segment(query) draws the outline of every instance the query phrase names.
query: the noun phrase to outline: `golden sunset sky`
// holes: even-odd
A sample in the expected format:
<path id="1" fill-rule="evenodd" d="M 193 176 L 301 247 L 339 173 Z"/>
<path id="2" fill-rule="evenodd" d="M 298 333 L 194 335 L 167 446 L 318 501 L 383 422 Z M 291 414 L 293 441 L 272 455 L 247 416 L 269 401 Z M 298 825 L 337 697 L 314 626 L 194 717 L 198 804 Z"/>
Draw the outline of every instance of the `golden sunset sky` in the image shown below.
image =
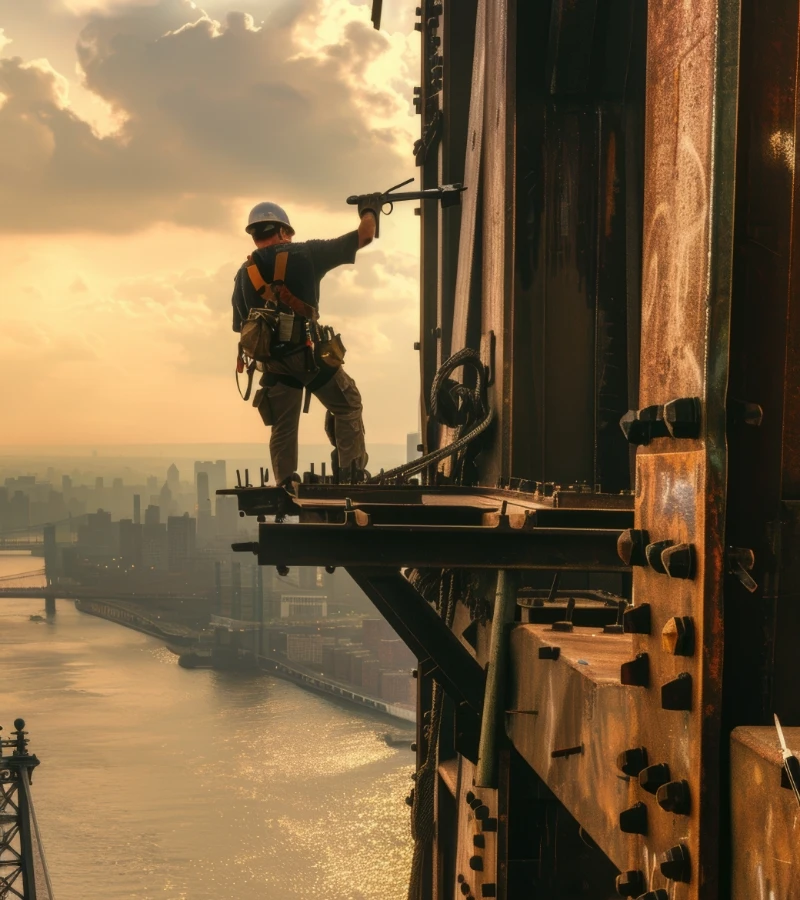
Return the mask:
<path id="1" fill-rule="evenodd" d="M 255 410 L 240 400 L 233 380 L 236 340 L 231 328 L 230 297 L 234 273 L 252 246 L 243 229 L 251 205 L 268 198 L 287 208 L 298 239 L 332 237 L 357 227 L 357 214 L 343 202 L 348 194 L 382 189 L 416 174 L 411 148 L 419 130 L 410 100 L 418 75 L 418 35 L 413 31 L 414 5 L 406 0 L 385 0 L 382 32 L 372 30 L 369 3 L 346 0 L 101 0 L 0 0 L 0 445 L 263 441 L 267 435 Z M 418 356 L 411 347 L 418 336 L 418 221 L 410 203 L 382 222 L 380 240 L 360 253 L 356 266 L 339 269 L 322 282 L 321 319 L 339 329 L 348 348 L 347 366 L 363 393 L 368 441 L 398 443 L 417 427 Z M 323 443 L 321 406 L 315 401 L 301 428 L 301 441 Z"/>

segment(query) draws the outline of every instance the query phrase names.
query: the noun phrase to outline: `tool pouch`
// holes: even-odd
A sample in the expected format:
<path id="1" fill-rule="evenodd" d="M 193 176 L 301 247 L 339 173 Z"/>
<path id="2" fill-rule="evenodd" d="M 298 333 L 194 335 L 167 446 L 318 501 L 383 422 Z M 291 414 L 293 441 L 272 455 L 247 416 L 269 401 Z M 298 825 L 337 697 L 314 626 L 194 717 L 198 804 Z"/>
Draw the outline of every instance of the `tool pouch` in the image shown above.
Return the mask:
<path id="1" fill-rule="evenodd" d="M 269 401 L 267 387 L 262 387 L 256 391 L 253 401 L 253 405 L 258 411 L 265 426 L 271 426 L 274 424 L 272 412 Z"/>
<path id="2" fill-rule="evenodd" d="M 273 310 L 262 308 L 253 308 L 242 325 L 240 337 L 240 342 L 243 353 L 249 358 L 259 362 L 267 362 L 270 358 L 270 350 L 278 322 L 276 314 Z"/>
<path id="3" fill-rule="evenodd" d="M 343 344 L 340 334 L 335 334 L 330 339 L 323 341 L 318 344 L 318 354 L 321 361 L 333 368 L 338 368 L 343 365 L 346 349 Z"/>

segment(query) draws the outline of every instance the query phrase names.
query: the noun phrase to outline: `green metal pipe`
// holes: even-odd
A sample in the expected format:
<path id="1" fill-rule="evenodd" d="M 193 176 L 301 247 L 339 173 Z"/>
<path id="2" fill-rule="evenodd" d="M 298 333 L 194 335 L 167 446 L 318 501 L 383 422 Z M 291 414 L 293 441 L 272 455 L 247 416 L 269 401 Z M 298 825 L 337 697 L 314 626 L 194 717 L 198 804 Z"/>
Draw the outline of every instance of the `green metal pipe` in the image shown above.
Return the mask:
<path id="1" fill-rule="evenodd" d="M 475 786 L 487 788 L 496 788 L 498 779 L 497 748 L 504 711 L 503 704 L 505 693 L 509 627 L 514 621 L 516 605 L 516 579 L 513 573 L 501 569 L 498 574 L 492 621 L 491 639 L 480 735 L 478 758 L 475 775 Z"/>

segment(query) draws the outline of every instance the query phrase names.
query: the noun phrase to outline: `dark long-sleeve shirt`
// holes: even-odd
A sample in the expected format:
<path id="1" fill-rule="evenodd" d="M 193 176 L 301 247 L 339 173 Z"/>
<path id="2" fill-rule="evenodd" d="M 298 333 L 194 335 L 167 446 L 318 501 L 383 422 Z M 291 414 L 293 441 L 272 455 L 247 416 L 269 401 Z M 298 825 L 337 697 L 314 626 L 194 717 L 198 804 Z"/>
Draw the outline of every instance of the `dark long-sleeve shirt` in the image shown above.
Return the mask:
<path id="1" fill-rule="evenodd" d="M 254 250 L 252 258 L 257 265 L 263 279 L 268 284 L 274 279 L 275 255 L 284 250 L 289 253 L 284 281 L 289 291 L 301 300 L 317 309 L 319 308 L 320 282 L 327 272 L 341 265 L 354 263 L 358 247 L 358 232 L 354 231 L 334 239 L 278 244 Z M 264 298 L 255 291 L 246 270 L 249 263 L 244 262 L 236 274 L 232 299 L 233 315 L 232 329 L 238 333 L 251 308 L 264 307 Z"/>

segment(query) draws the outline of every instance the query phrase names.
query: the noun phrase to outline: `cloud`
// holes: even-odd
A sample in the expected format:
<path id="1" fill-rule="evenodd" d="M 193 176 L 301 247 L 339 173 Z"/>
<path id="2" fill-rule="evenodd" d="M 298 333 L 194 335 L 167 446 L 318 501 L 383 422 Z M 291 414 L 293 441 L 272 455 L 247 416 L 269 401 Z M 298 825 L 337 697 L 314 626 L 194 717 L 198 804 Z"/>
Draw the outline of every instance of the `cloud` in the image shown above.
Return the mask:
<path id="1" fill-rule="evenodd" d="M 346 194 L 397 181 L 410 167 L 411 118 L 406 132 L 396 126 L 407 117 L 405 44 L 371 30 L 365 8 L 338 1 L 335 37 L 312 46 L 309 35 L 327 33 L 329 9 L 317 0 L 294 0 L 272 11 L 262 24 L 243 12 L 230 12 L 220 22 L 179 0 L 162 0 L 154 5 L 117 6 L 88 16 L 77 40 L 77 55 L 84 86 L 112 110 L 121 124 L 115 133 L 101 136 L 70 107 L 67 81 L 46 62 L 30 63 L 18 57 L 0 60 L 0 93 L 6 98 L 0 110 L 0 230 L 40 232 L 86 230 L 129 232 L 159 221 L 204 228 L 229 228 L 231 203 L 241 197 L 332 208 L 341 205 Z M 378 65 L 390 65 L 396 84 L 385 87 L 364 73 Z"/>

